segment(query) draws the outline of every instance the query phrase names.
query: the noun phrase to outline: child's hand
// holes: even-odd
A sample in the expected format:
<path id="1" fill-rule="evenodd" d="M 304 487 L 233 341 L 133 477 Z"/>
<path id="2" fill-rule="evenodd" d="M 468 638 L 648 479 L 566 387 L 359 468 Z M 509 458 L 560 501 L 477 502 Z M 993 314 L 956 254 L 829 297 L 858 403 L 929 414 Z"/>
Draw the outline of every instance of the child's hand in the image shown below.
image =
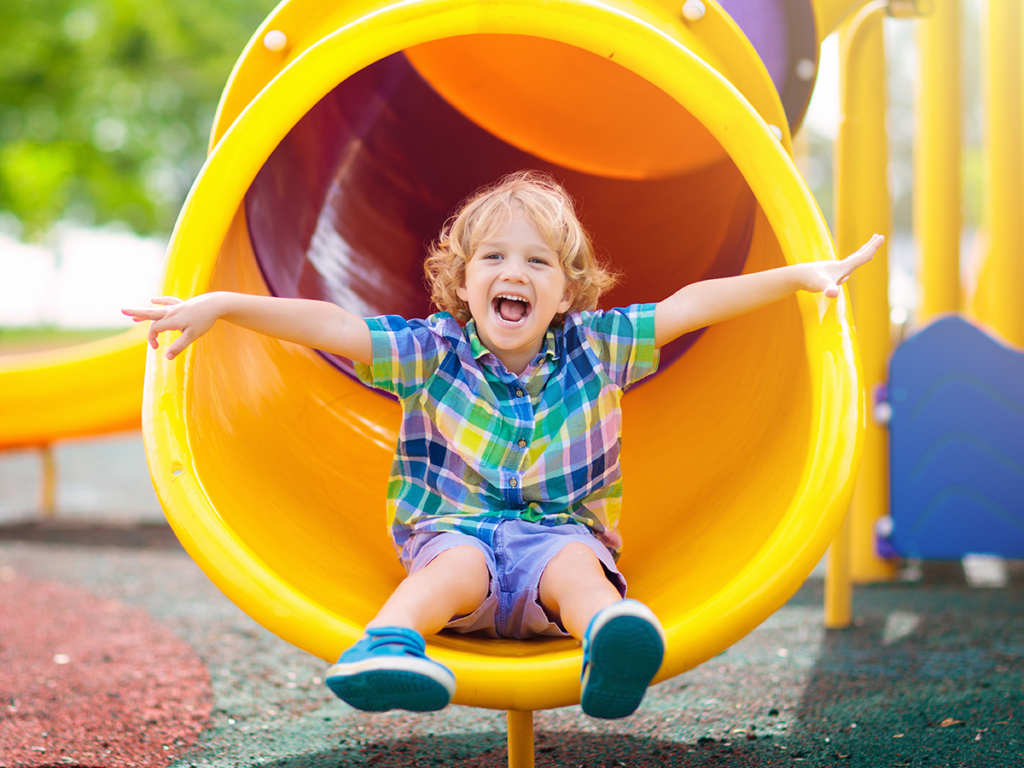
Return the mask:
<path id="1" fill-rule="evenodd" d="M 840 288 L 857 268 L 871 261 L 875 253 L 885 240 L 883 236 L 875 234 L 869 241 L 853 254 L 844 259 L 832 261 L 825 261 L 809 263 L 805 265 L 808 269 L 802 289 L 812 292 L 823 292 L 827 298 L 837 298 L 840 292 Z"/>
<path id="2" fill-rule="evenodd" d="M 209 330 L 221 316 L 215 301 L 215 294 L 204 294 L 185 301 L 172 297 L 158 297 L 151 300 L 155 304 L 160 306 L 144 309 L 122 309 L 122 313 L 132 318 L 135 322 L 152 321 L 149 331 L 148 342 L 154 349 L 158 349 L 158 334 L 170 330 L 177 330 L 182 333 L 168 348 L 166 354 L 167 359 L 173 359 L 193 342 Z"/>

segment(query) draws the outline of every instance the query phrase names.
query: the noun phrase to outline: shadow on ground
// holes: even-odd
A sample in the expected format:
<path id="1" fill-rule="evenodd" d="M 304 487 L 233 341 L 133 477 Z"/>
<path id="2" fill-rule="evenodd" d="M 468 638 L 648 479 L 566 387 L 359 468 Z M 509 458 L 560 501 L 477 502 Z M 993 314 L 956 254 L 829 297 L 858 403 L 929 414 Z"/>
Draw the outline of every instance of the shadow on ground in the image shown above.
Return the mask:
<path id="1" fill-rule="evenodd" d="M 769 766 L 777 763 L 779 752 L 768 740 L 762 745 L 752 742 L 739 745 L 703 739 L 694 744 L 616 734 L 538 732 L 536 740 L 536 768 L 563 766 L 595 768 L 620 768 L 624 766 L 660 766 L 685 768 L 711 764 L 735 766 Z M 376 768 L 402 768 L 434 766 L 450 766 L 454 768 L 503 768 L 509 764 L 504 733 L 428 737 L 350 745 L 342 744 L 335 750 L 308 755 L 291 757 L 261 764 L 261 768 L 346 768 L 350 766 L 372 766 Z"/>
<path id="2" fill-rule="evenodd" d="M 704 738 L 684 742 L 663 737 L 577 732 L 540 731 L 537 735 L 536 766 L 602 768 L 657 766 L 854 766 L 865 768 L 889 766 L 993 768 L 1024 767 L 1024 571 L 1016 563 L 1010 585 L 1002 589 L 970 589 L 958 567 L 933 566 L 918 583 L 895 583 L 858 589 L 854 602 L 855 625 L 845 630 L 828 631 L 795 711 L 785 729 L 752 728 L 723 740 Z M 262 763 L 260 768 L 288 768 L 446 766 L 454 768 L 500 768 L 507 765 L 505 734 L 436 735 L 405 739 L 342 739 L 334 750 Z M 821 609 L 824 584 L 815 580 L 804 586 L 788 605 Z M 777 720 L 774 709 L 756 717 L 763 723 Z"/>
<path id="3" fill-rule="evenodd" d="M 895 583 L 858 588 L 854 603 L 855 626 L 826 632 L 823 647 L 800 702 L 796 724 L 785 737 L 791 757 L 800 752 L 807 765 L 890 766 L 1024 766 L 1024 592 L 1024 571 L 1014 563 L 1011 583 L 1002 589 L 972 589 L 965 584 L 959 564 L 931 564 L 925 578 L 916 583 Z M 822 605 L 822 581 L 806 585 L 789 604 Z"/>
<path id="4" fill-rule="evenodd" d="M 105 524 L 56 519 L 51 521 L 32 521 L 0 525 L 0 541 L 16 541 L 34 543 L 91 547 L 114 547 L 132 549 L 182 550 L 181 546 L 169 525 L 164 523 Z"/>

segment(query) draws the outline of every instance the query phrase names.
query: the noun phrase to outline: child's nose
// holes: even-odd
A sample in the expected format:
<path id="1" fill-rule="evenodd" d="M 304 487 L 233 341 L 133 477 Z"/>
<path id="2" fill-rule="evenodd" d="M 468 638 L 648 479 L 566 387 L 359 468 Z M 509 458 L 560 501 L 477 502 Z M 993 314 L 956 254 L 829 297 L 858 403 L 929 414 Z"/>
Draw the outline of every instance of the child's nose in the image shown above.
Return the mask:
<path id="1" fill-rule="evenodd" d="M 502 276 L 505 280 L 524 281 L 525 277 L 525 266 L 520 259 L 510 258 L 504 261 Z"/>

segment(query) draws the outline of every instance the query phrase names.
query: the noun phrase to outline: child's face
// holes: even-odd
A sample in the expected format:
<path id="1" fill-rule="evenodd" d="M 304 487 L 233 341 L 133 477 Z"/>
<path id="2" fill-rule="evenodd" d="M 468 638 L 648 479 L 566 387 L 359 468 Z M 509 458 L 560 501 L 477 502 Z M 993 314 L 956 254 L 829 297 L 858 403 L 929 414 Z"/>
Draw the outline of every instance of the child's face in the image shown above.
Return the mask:
<path id="1" fill-rule="evenodd" d="M 538 352 L 552 320 L 556 314 L 568 312 L 572 299 L 558 255 L 529 219 L 517 214 L 491 238 L 480 243 L 466 264 L 465 285 L 457 290 L 458 296 L 468 304 L 480 338 L 484 345 L 502 361 L 511 372 L 520 373 Z"/>

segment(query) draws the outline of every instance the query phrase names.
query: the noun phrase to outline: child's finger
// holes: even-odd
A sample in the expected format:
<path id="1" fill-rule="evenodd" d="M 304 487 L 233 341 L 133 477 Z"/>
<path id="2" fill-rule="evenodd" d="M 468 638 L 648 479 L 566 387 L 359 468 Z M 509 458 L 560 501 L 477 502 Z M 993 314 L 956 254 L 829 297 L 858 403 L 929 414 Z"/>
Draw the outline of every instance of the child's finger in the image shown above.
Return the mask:
<path id="1" fill-rule="evenodd" d="M 172 360 L 185 349 L 194 341 L 194 337 L 187 329 L 178 339 L 169 346 L 166 355 L 167 359 Z"/>
<path id="2" fill-rule="evenodd" d="M 848 278 L 854 271 L 871 261 L 884 240 L 880 235 L 876 235 L 864 245 L 854 253 L 839 262 L 841 265 L 841 273 L 840 277 L 844 280 Z"/>
<path id="3" fill-rule="evenodd" d="M 150 326 L 149 333 L 149 342 L 153 349 L 158 349 L 158 334 L 172 330 L 178 330 L 172 320 L 166 317 L 165 310 L 154 310 L 165 315 L 153 321 Z"/>
<path id="4" fill-rule="evenodd" d="M 167 296 L 161 296 L 150 299 L 152 303 L 162 305 L 173 305 L 183 303 L 183 301 L 177 297 Z"/>
<path id="5" fill-rule="evenodd" d="M 870 260 L 884 242 L 884 237 L 876 233 L 849 258 L 857 257 L 864 263 Z"/>
<path id="6" fill-rule="evenodd" d="M 120 311 L 125 315 L 130 317 L 137 322 L 147 320 L 159 320 L 166 314 L 167 310 L 162 308 L 148 308 L 142 309 L 128 308 L 124 308 Z"/>

